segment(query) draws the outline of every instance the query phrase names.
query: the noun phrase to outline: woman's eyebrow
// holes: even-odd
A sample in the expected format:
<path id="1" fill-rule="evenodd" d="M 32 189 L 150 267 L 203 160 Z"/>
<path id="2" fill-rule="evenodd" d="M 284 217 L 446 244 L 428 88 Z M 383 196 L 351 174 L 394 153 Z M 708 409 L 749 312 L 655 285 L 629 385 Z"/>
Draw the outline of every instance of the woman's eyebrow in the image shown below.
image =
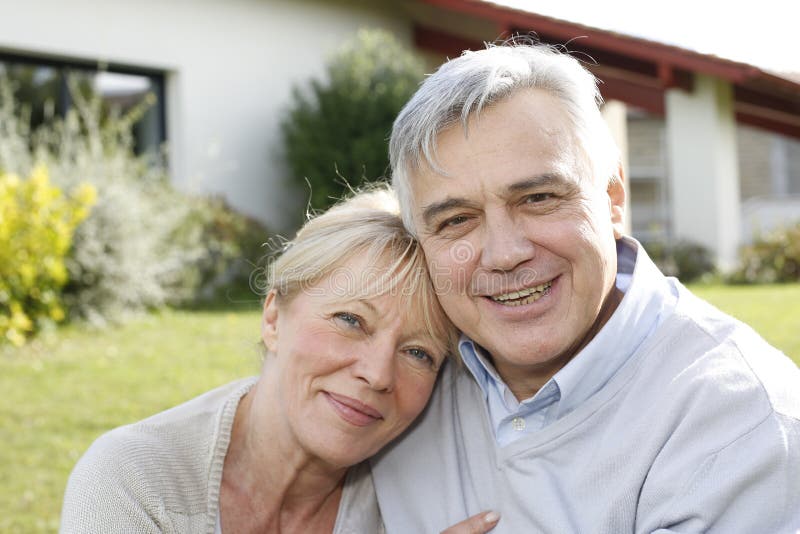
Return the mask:
<path id="1" fill-rule="evenodd" d="M 371 301 L 366 298 L 360 298 L 356 300 L 356 302 L 364 306 L 370 310 L 373 313 L 377 315 L 378 313 L 377 309 Z"/>

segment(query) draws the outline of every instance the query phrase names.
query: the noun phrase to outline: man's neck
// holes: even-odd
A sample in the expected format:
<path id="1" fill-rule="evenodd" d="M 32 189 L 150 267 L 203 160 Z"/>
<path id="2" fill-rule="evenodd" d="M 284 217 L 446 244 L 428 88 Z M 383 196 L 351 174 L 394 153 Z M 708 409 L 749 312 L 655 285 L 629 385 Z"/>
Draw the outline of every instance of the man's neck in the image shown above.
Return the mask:
<path id="1" fill-rule="evenodd" d="M 587 331 L 570 347 L 555 357 L 539 364 L 528 366 L 516 365 L 508 362 L 492 361 L 498 373 L 519 402 L 532 397 L 561 369 L 583 350 L 586 345 L 594 338 L 611 317 L 625 294 L 614 285 L 604 301 L 597 318 Z"/>

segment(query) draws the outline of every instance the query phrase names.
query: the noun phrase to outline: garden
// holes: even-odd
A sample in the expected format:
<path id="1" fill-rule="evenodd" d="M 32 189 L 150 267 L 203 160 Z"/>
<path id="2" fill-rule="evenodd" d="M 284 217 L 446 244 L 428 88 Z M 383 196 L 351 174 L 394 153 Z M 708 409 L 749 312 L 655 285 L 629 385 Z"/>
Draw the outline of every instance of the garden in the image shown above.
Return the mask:
<path id="1" fill-rule="evenodd" d="M 106 106 L 80 76 L 69 80 L 74 107 L 33 127 L 30 110 L 18 97 L 30 80 L 24 71 L 0 73 L 0 391 L 0 532 L 56 532 L 60 508 L 68 473 L 91 442 L 105 431 L 156 413 L 234 378 L 258 373 L 261 355 L 259 347 L 260 287 L 270 242 L 278 250 L 282 241 L 257 221 L 236 212 L 220 198 L 185 195 L 170 185 L 164 151 L 139 152 L 131 131 L 152 101 L 122 111 Z M 292 187 L 311 187 L 310 209 L 324 209 L 350 188 L 382 177 L 388 168 L 385 139 L 394 117 L 423 76 L 423 66 L 387 34 L 380 32 L 363 32 L 331 59 L 327 78 L 297 87 L 283 126 Z M 748 324 L 800 364 L 800 225 L 761 237 L 741 252 L 741 267 L 724 277 L 715 273 L 705 251 L 690 243 L 647 247 L 663 269 L 687 282 L 695 293 Z M 330 161 L 336 161 L 340 180 L 328 180 Z"/>

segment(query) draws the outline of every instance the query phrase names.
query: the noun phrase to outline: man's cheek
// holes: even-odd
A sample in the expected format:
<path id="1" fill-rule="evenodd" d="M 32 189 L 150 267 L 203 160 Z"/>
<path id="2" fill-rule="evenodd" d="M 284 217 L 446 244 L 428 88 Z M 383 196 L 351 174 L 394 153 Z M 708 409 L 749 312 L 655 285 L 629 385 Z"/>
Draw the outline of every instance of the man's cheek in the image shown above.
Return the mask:
<path id="1" fill-rule="evenodd" d="M 455 290 L 455 282 L 453 278 L 453 265 L 447 262 L 434 257 L 429 259 L 428 266 L 429 273 L 434 285 L 435 291 L 439 297 L 449 295 Z"/>

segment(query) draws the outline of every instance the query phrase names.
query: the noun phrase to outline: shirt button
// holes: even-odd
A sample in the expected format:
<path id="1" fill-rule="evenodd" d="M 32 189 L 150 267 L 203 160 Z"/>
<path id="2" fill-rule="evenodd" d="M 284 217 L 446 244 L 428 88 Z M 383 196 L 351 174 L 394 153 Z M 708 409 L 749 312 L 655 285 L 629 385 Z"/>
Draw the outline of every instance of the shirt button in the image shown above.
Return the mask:
<path id="1" fill-rule="evenodd" d="M 525 419 L 524 419 L 520 417 L 515 417 L 512 421 L 512 428 L 517 431 L 521 431 L 525 429 L 526 425 Z"/>

